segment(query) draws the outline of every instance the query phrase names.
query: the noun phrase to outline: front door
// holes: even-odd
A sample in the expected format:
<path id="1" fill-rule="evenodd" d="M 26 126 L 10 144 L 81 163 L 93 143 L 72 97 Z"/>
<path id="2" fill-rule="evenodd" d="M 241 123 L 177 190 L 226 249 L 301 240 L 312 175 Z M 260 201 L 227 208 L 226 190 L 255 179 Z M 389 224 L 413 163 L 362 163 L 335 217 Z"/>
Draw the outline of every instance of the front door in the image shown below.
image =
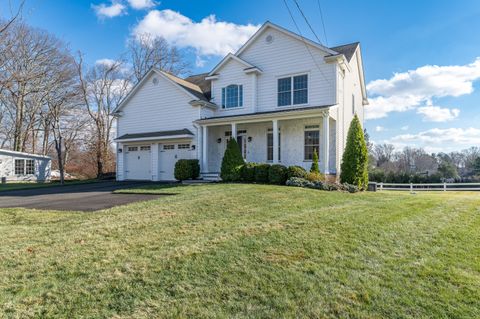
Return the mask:
<path id="1" fill-rule="evenodd" d="M 237 135 L 237 142 L 240 148 L 241 153 L 244 160 L 246 160 L 247 150 L 247 140 L 246 133 L 241 133 Z"/>

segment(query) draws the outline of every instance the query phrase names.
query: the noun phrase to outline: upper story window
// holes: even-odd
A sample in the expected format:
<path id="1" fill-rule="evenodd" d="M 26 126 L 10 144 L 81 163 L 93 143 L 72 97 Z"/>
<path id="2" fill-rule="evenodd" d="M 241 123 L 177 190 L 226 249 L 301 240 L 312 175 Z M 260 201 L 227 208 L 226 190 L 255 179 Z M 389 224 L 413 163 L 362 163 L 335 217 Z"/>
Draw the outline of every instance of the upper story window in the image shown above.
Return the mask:
<path id="1" fill-rule="evenodd" d="M 277 83 L 278 87 L 278 106 L 284 106 L 306 104 L 308 103 L 308 75 L 304 74 L 290 77 L 280 78 Z"/>
<path id="2" fill-rule="evenodd" d="M 229 85 L 229 86 L 222 88 L 222 108 L 227 108 L 242 107 L 243 105 L 243 85 Z"/>

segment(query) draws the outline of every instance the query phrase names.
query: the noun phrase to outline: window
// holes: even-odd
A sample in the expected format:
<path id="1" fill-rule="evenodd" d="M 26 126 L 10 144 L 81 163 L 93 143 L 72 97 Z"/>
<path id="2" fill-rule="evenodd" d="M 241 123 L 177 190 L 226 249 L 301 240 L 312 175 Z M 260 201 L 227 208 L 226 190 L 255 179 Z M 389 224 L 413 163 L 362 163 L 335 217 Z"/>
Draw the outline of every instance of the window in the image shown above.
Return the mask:
<path id="1" fill-rule="evenodd" d="M 30 174 L 32 175 L 35 174 L 35 161 L 31 159 L 27 159 L 29 160 L 25 160 L 25 172 L 27 175 Z"/>
<path id="2" fill-rule="evenodd" d="M 243 85 L 230 85 L 222 89 L 222 108 L 227 108 L 242 107 L 243 105 Z"/>
<path id="3" fill-rule="evenodd" d="M 25 173 L 25 160 L 23 159 L 15 159 L 15 175 L 24 175 Z"/>
<path id="4" fill-rule="evenodd" d="M 150 151 L 151 150 L 151 146 L 140 146 L 140 151 Z"/>
<path id="5" fill-rule="evenodd" d="M 278 79 L 277 83 L 278 87 L 278 100 L 277 102 L 278 106 L 283 106 L 304 104 L 308 104 L 308 76 L 305 74 L 296 76 Z"/>
<path id="6" fill-rule="evenodd" d="M 273 161 L 273 131 L 272 129 L 268 129 L 267 134 L 267 161 Z M 281 158 L 281 134 L 279 129 L 278 136 L 278 159 L 280 162 Z"/>
<path id="7" fill-rule="evenodd" d="M 137 151 L 138 151 L 138 147 L 136 146 L 129 146 L 127 149 L 128 152 Z"/>
<path id="8" fill-rule="evenodd" d="M 172 144 L 173 145 L 168 144 L 170 145 L 163 145 L 163 150 L 172 150 L 174 149 L 174 145 Z"/>
<path id="9" fill-rule="evenodd" d="M 319 132 L 319 128 L 318 124 L 313 126 L 307 126 L 305 127 L 304 138 L 304 160 L 308 161 L 313 160 L 313 154 L 316 149 L 316 151 L 318 156 L 319 152 L 319 138 L 320 134 Z"/>
<path id="10" fill-rule="evenodd" d="M 190 149 L 190 144 L 178 144 L 178 149 Z"/>
<path id="11" fill-rule="evenodd" d="M 355 97 L 353 93 L 352 95 L 352 115 L 356 114 L 355 113 Z"/>

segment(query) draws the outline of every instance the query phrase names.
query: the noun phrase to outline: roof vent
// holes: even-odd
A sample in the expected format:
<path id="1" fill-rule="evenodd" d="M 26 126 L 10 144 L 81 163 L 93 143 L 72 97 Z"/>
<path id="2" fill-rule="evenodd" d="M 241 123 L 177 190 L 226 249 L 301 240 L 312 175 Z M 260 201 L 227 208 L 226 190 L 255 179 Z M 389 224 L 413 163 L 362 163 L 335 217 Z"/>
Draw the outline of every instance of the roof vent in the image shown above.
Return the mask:
<path id="1" fill-rule="evenodd" d="M 265 40 L 267 44 L 271 44 L 273 41 L 274 40 L 273 35 L 270 34 L 266 36 Z"/>
<path id="2" fill-rule="evenodd" d="M 158 85 L 159 81 L 158 78 L 154 77 L 156 78 L 153 78 L 152 82 L 154 85 Z"/>

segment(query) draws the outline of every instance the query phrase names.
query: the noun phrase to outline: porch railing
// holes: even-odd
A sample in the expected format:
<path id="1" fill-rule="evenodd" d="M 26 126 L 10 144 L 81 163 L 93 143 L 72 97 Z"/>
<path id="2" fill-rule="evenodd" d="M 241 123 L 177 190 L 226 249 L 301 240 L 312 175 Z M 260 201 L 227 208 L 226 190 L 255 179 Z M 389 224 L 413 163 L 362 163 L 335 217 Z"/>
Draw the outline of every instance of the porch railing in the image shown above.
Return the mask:
<path id="1" fill-rule="evenodd" d="M 386 190 L 408 191 L 412 192 L 417 191 L 480 191 L 480 183 L 421 183 L 417 184 L 413 183 L 377 183 L 377 190 L 381 191 Z"/>

